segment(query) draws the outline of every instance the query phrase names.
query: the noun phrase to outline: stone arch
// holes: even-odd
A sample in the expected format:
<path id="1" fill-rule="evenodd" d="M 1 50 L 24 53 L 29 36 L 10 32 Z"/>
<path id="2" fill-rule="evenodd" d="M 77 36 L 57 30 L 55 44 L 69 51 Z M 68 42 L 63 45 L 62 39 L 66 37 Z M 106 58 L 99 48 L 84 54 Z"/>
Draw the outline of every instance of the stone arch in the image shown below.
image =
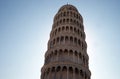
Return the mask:
<path id="1" fill-rule="evenodd" d="M 64 41 L 64 37 L 62 36 L 61 35 L 60 42 L 62 43 Z"/>
<path id="2" fill-rule="evenodd" d="M 62 18 L 59 23 L 61 24 L 62 22 Z"/>
<path id="3" fill-rule="evenodd" d="M 62 31 L 61 30 L 60 26 L 58 29 L 58 32 Z"/>
<path id="4" fill-rule="evenodd" d="M 69 60 L 68 55 L 68 50 L 66 48 L 64 51 L 64 57 L 65 61 Z"/>
<path id="5" fill-rule="evenodd" d="M 62 56 L 63 58 L 63 50 L 61 48 L 59 51 L 59 57 L 58 57 L 60 62 L 61 61 L 63 60 Z"/>
<path id="6" fill-rule="evenodd" d="M 62 49 L 59 49 L 59 54 L 60 54 L 64 51 Z"/>
<path id="7" fill-rule="evenodd" d="M 55 39 L 53 39 L 53 47 L 55 44 Z"/>
<path id="8" fill-rule="evenodd" d="M 67 44 L 69 39 L 68 36 L 65 36 L 65 41 Z"/>
<path id="9" fill-rule="evenodd" d="M 76 21 L 76 20 L 73 21 L 75 25 Z"/>
<path id="10" fill-rule="evenodd" d="M 77 20 L 78 18 L 78 13 L 76 16 Z"/>
<path id="11" fill-rule="evenodd" d="M 77 26 L 79 26 L 79 22 L 77 20 L 76 24 L 77 22 Z"/>
<path id="12" fill-rule="evenodd" d="M 77 39 L 78 38 L 74 37 L 74 42 L 76 46 L 77 44 Z"/>
<path id="13" fill-rule="evenodd" d="M 54 58 L 53 53 L 54 52 L 50 53 L 49 57 L 50 55 L 50 62 L 54 61 L 53 60 L 53 56 Z"/>
<path id="14" fill-rule="evenodd" d="M 70 19 L 70 23 L 74 22 L 72 21 L 74 20 Z"/>
<path id="15" fill-rule="evenodd" d="M 75 79 L 79 79 L 79 72 L 78 68 L 75 68 Z"/>
<path id="16" fill-rule="evenodd" d="M 87 79 L 87 76 L 86 71 L 84 75 L 85 79 Z"/>
<path id="17" fill-rule="evenodd" d="M 45 79 L 48 79 L 49 77 L 50 72 L 50 68 L 48 68 L 46 72 Z"/>
<path id="18" fill-rule="evenodd" d="M 69 50 L 69 59 L 72 63 L 73 59 L 73 50 Z"/>
<path id="19" fill-rule="evenodd" d="M 80 76 L 83 77 L 83 72 L 84 71 L 80 70 Z"/>
<path id="20" fill-rule="evenodd" d="M 55 67 L 52 67 L 51 70 L 51 72 L 55 72 Z"/>
<path id="21" fill-rule="evenodd" d="M 56 69 L 56 74 L 55 79 L 60 79 L 61 77 L 61 67 L 59 65 Z"/>
<path id="22" fill-rule="evenodd" d="M 69 16 L 69 11 L 67 11 L 67 16 Z"/>
<path id="23" fill-rule="evenodd" d="M 53 41 L 50 41 L 50 42 L 51 43 L 49 44 L 51 49 L 53 46 Z"/>
<path id="24" fill-rule="evenodd" d="M 54 79 L 55 75 L 55 67 L 52 67 L 51 70 L 51 72 L 49 76 L 51 79 Z"/>
<path id="25" fill-rule="evenodd" d="M 82 30 L 82 26 L 80 22 L 79 28 L 80 26 L 81 31 Z"/>
<path id="26" fill-rule="evenodd" d="M 85 66 L 85 58 L 83 54 L 83 63 Z"/>
<path id="27" fill-rule="evenodd" d="M 73 68 L 71 67 L 69 67 L 69 79 L 73 79 Z"/>
<path id="28" fill-rule="evenodd" d="M 57 33 L 57 28 L 54 33 L 55 33 L 56 36 Z"/>
<path id="29" fill-rule="evenodd" d="M 73 38 L 74 37 L 70 36 L 70 43 L 73 43 Z"/>
<path id="30" fill-rule="evenodd" d="M 83 33 L 81 31 L 81 37 L 83 37 Z"/>
<path id="31" fill-rule="evenodd" d="M 69 29 L 68 25 L 67 27 L 66 25 L 66 31 L 70 30 Z"/>
<path id="32" fill-rule="evenodd" d="M 84 48 L 84 43 L 82 41 L 82 51 Z"/>
<path id="33" fill-rule="evenodd" d="M 75 55 L 77 58 L 78 54 L 78 53 L 79 52 L 75 51 Z"/>
<path id="34" fill-rule="evenodd" d="M 76 33 L 76 28 L 74 28 L 74 33 Z"/>
<path id="35" fill-rule="evenodd" d="M 80 59 L 82 59 L 82 55 L 80 51 L 79 54 Z"/>
<path id="36" fill-rule="evenodd" d="M 79 72 L 78 68 L 75 68 L 75 73 L 78 74 L 79 74 Z"/>
<path id="37" fill-rule="evenodd" d="M 81 42 L 79 38 L 78 42 L 79 46 L 81 46 Z"/>
<path id="38" fill-rule="evenodd" d="M 60 39 L 61 38 L 57 37 L 57 43 L 59 43 Z"/>
<path id="39" fill-rule="evenodd" d="M 64 12 L 63 16 L 66 16 L 66 12 Z"/>
<path id="40" fill-rule="evenodd" d="M 65 23 L 65 19 L 63 19 L 63 23 Z"/>
<path id="41" fill-rule="evenodd" d="M 67 67 L 65 66 L 63 66 L 62 71 L 62 79 L 67 79 Z"/>
<path id="42" fill-rule="evenodd" d="M 54 56 L 53 54 L 54 58 L 54 61 L 57 61 L 57 52 L 54 51 Z"/>
<path id="43" fill-rule="evenodd" d="M 78 52 L 76 50 L 74 53 L 75 58 L 74 56 L 75 61 L 74 62 L 78 63 Z"/>
<path id="44" fill-rule="evenodd" d="M 67 67 L 65 66 L 63 66 L 62 71 L 67 71 Z"/>
<path id="45" fill-rule="evenodd" d="M 67 18 L 66 22 L 69 23 L 69 18 Z"/>
<path id="46" fill-rule="evenodd" d="M 70 31 L 73 32 L 73 28 L 74 27 L 70 26 Z"/>
<path id="47" fill-rule="evenodd" d="M 62 31 L 66 30 L 65 29 L 64 25 L 62 28 Z"/>
<path id="48" fill-rule="evenodd" d="M 78 35 L 80 34 L 79 28 L 77 31 Z"/>
<path id="49" fill-rule="evenodd" d="M 57 72 L 61 71 L 61 67 L 59 65 L 56 69 Z"/>
<path id="50" fill-rule="evenodd" d="M 64 51 L 65 54 L 68 54 L 68 50 L 66 48 Z"/>
<path id="51" fill-rule="evenodd" d="M 73 14 L 71 10 L 70 13 L 71 18 Z"/>
<path id="52" fill-rule="evenodd" d="M 61 17 L 63 17 L 63 12 L 61 12 Z"/>
<path id="53" fill-rule="evenodd" d="M 75 18 L 76 13 L 75 15 L 75 12 L 73 14 Z"/>

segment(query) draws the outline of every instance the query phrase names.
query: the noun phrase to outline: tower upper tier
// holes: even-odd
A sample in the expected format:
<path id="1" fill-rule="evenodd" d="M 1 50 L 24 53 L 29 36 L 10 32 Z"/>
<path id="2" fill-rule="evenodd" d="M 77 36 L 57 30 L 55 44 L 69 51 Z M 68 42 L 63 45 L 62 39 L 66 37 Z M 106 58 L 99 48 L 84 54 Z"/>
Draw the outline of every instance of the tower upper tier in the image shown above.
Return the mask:
<path id="1" fill-rule="evenodd" d="M 58 10 L 58 11 L 54 18 L 54 22 L 58 21 L 61 16 L 61 18 L 64 17 L 75 18 L 76 20 L 80 20 L 81 23 L 83 23 L 83 19 L 81 15 L 78 11 L 77 8 L 72 5 L 68 4 L 64 5 Z"/>

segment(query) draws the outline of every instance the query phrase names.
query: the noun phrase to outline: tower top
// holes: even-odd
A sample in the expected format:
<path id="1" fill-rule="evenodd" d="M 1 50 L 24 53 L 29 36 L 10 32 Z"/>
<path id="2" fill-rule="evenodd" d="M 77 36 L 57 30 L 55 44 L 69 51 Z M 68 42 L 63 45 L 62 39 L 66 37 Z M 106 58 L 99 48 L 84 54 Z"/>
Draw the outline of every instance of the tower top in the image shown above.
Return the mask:
<path id="1" fill-rule="evenodd" d="M 67 2 L 67 4 L 63 5 L 59 10 L 59 12 L 65 10 L 63 9 L 69 10 L 73 10 L 77 12 L 78 12 L 77 8 L 76 7 L 72 5 Z"/>

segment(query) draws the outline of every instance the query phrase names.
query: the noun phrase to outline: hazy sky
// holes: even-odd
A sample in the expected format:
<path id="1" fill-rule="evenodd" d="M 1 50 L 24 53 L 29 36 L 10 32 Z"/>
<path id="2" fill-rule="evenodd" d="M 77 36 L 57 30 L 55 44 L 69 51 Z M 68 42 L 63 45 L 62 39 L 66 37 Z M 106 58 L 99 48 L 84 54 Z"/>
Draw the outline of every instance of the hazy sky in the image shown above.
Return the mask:
<path id="1" fill-rule="evenodd" d="M 120 79 L 120 0 L 0 0 L 0 79 L 39 79 L 40 77 L 40 70 L 44 63 L 44 55 L 47 49 L 47 43 L 49 39 L 49 34 L 52 28 L 53 18 L 54 16 L 57 12 L 60 7 L 66 4 L 67 4 L 67 2 L 75 6 L 79 11 L 82 16 L 83 16 L 85 29 L 87 45 L 88 45 L 88 49 L 87 51 L 90 59 L 89 61 L 89 65 L 92 75 L 91 74 L 91 79 Z"/>

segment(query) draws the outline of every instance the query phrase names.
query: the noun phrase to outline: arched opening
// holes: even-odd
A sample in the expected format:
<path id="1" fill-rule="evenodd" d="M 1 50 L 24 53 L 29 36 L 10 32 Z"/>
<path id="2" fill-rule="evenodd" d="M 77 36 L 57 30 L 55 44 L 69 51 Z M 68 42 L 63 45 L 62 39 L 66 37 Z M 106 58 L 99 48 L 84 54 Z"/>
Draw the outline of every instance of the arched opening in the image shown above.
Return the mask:
<path id="1" fill-rule="evenodd" d="M 67 23 L 69 23 L 69 18 L 67 18 Z"/>
<path id="2" fill-rule="evenodd" d="M 66 48 L 64 51 L 64 57 L 65 61 L 69 60 L 68 55 L 68 50 Z"/>
<path id="3" fill-rule="evenodd" d="M 78 35 L 80 34 L 79 28 L 77 31 Z"/>
<path id="4" fill-rule="evenodd" d="M 79 71 L 76 67 L 75 70 L 75 79 L 79 79 Z"/>
<path id="5" fill-rule="evenodd" d="M 61 36 L 60 42 L 63 43 L 64 39 L 64 38 L 65 37 Z"/>
<path id="6" fill-rule="evenodd" d="M 73 79 L 73 68 L 71 67 L 69 67 L 69 79 Z"/>
<path id="7" fill-rule="evenodd" d="M 69 16 L 69 12 L 67 10 L 67 16 Z"/>
<path id="8" fill-rule="evenodd" d="M 63 16 L 66 16 L 66 12 L 64 12 Z"/>
<path id="9" fill-rule="evenodd" d="M 79 47 L 81 45 L 80 38 L 78 41 Z"/>
<path id="10" fill-rule="evenodd" d="M 60 28 L 58 28 L 58 32 L 60 32 Z"/>
<path id="11" fill-rule="evenodd" d="M 80 70 L 80 76 L 83 77 L 83 72 L 84 71 Z"/>
<path id="12" fill-rule="evenodd" d="M 57 37 L 57 44 L 59 44 L 59 37 Z"/>
<path id="13" fill-rule="evenodd" d="M 50 44 L 50 48 L 54 47 L 53 46 L 53 42 L 51 40 Z"/>
<path id="14" fill-rule="evenodd" d="M 70 39 L 70 43 L 73 43 L 73 37 L 71 35 Z"/>
<path id="15" fill-rule="evenodd" d="M 55 31 L 55 36 L 57 33 L 57 28 Z"/>
<path id="16" fill-rule="evenodd" d="M 60 25 L 62 22 L 62 20 L 60 20 Z"/>
<path id="17" fill-rule="evenodd" d="M 70 16 L 72 17 L 72 12 L 70 12 Z"/>
<path id="18" fill-rule="evenodd" d="M 69 59 L 72 63 L 73 59 L 73 51 L 71 49 L 69 52 Z"/>
<path id="19" fill-rule="evenodd" d="M 61 74 L 60 70 L 61 72 L 61 67 L 59 65 L 56 70 L 56 74 L 55 79 L 60 79 L 61 78 Z"/>
<path id="20" fill-rule="evenodd" d="M 79 26 L 79 22 L 77 20 L 77 26 Z"/>
<path id="21" fill-rule="evenodd" d="M 50 76 L 50 69 L 49 67 L 46 73 L 46 78 L 44 79 L 48 79 Z"/>
<path id="22" fill-rule="evenodd" d="M 74 22 L 72 21 L 74 20 L 70 19 L 70 23 Z"/>
<path id="23" fill-rule="evenodd" d="M 74 56 L 75 60 L 74 62 L 78 63 L 78 54 L 76 50 L 75 53 L 75 58 Z"/>
<path id="24" fill-rule="evenodd" d="M 71 25 L 70 30 L 72 33 L 73 31 L 73 27 Z"/>
<path id="25" fill-rule="evenodd" d="M 77 38 L 74 38 L 74 42 L 76 46 L 77 44 Z"/>
<path id="26" fill-rule="evenodd" d="M 68 43 L 68 36 L 65 36 L 65 42 Z"/>
<path id="27" fill-rule="evenodd" d="M 67 27 L 66 25 L 66 31 L 70 30 L 69 29 L 68 25 Z"/>
<path id="28" fill-rule="evenodd" d="M 67 79 L 67 67 L 65 65 L 62 70 L 62 79 Z"/>
<path id="29" fill-rule="evenodd" d="M 63 57 L 63 51 L 64 50 L 60 49 L 59 54 L 59 61 L 63 61 L 64 60 Z"/>
<path id="30" fill-rule="evenodd" d="M 53 45 L 55 45 L 55 38 L 53 41 Z"/>
<path id="31" fill-rule="evenodd" d="M 66 30 L 65 29 L 64 25 L 62 28 L 62 31 Z"/>
<path id="32" fill-rule="evenodd" d="M 83 63 L 85 67 L 85 57 L 83 55 Z"/>
<path id="33" fill-rule="evenodd" d="M 63 23 L 65 23 L 65 19 L 63 19 Z"/>
<path id="34" fill-rule="evenodd" d="M 74 33 L 76 33 L 76 28 L 74 28 Z"/>
<path id="35" fill-rule="evenodd" d="M 85 79 L 87 79 L 87 74 L 85 72 Z"/>
<path id="36" fill-rule="evenodd" d="M 55 77 L 55 67 L 52 67 L 50 77 L 52 79 L 56 78 Z"/>

